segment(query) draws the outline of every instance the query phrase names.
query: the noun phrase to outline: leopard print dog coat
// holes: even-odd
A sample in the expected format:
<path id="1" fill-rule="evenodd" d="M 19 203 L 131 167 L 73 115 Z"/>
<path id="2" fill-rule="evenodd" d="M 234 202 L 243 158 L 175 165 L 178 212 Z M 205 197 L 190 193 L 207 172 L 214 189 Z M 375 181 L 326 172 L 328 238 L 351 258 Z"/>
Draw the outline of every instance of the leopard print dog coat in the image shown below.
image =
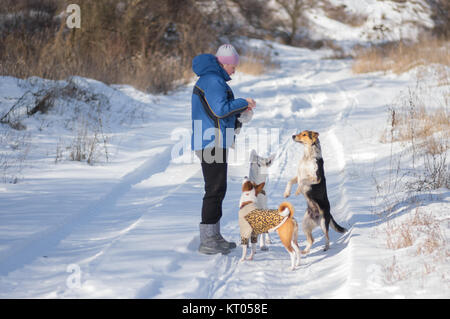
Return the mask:
<path id="1" fill-rule="evenodd" d="M 249 239 L 251 239 L 251 243 L 257 243 L 257 236 L 268 231 L 278 227 L 282 225 L 286 221 L 287 217 L 281 215 L 277 209 L 258 209 L 254 203 L 252 203 L 247 205 L 240 209 L 239 214 L 239 220 L 241 240 L 241 245 L 248 245 Z"/>

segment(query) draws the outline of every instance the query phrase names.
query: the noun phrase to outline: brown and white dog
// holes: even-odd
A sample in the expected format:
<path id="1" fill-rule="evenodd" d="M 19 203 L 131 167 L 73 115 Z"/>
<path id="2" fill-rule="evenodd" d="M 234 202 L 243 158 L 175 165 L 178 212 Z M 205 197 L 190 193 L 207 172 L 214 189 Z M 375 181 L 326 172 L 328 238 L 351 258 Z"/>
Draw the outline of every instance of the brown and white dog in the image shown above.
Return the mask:
<path id="1" fill-rule="evenodd" d="M 257 193 L 263 189 L 264 183 L 257 185 L 245 179 L 242 188 L 242 193 L 239 205 L 239 222 L 241 239 L 241 243 L 243 250 L 241 261 L 246 260 L 252 260 L 256 250 L 256 246 L 258 235 L 267 232 L 271 232 L 276 230 L 282 243 L 289 253 L 291 260 L 291 270 L 295 270 L 295 267 L 300 265 L 300 250 L 297 243 L 298 237 L 298 225 L 296 221 L 293 217 L 294 213 L 294 207 L 288 202 L 281 203 L 278 209 L 259 209 L 256 204 L 257 198 Z M 247 249 L 249 239 L 251 238 L 252 248 L 250 256 L 246 259 Z"/>
<path id="2" fill-rule="evenodd" d="M 325 235 L 326 242 L 324 250 L 329 250 L 329 229 L 330 223 L 334 230 L 340 233 L 348 231 L 336 223 L 330 212 L 330 204 L 327 196 L 326 181 L 324 171 L 324 162 L 322 156 L 320 142 L 318 138 L 319 133 L 306 130 L 292 137 L 294 141 L 303 144 L 305 148 L 303 157 L 300 161 L 298 167 L 297 175 L 288 182 L 284 194 L 285 199 L 290 196 L 292 185 L 298 184 L 295 195 L 303 194 L 307 203 L 307 208 L 302 223 L 302 229 L 306 236 L 308 244 L 306 248 L 301 252 L 305 254 L 309 252 L 314 240 L 312 235 L 312 231 L 315 227 L 320 226 Z"/>
<path id="3" fill-rule="evenodd" d="M 275 153 L 266 158 L 258 155 L 255 150 L 252 150 L 250 157 L 250 162 L 248 179 L 252 182 L 260 187 L 259 191 L 257 193 L 257 199 L 256 204 L 258 208 L 263 209 L 267 209 L 267 196 L 265 188 L 268 178 L 268 169 L 272 164 L 275 157 Z M 269 233 L 264 233 L 259 236 L 260 249 L 263 251 L 267 251 L 269 248 L 265 245 L 271 244 Z"/>

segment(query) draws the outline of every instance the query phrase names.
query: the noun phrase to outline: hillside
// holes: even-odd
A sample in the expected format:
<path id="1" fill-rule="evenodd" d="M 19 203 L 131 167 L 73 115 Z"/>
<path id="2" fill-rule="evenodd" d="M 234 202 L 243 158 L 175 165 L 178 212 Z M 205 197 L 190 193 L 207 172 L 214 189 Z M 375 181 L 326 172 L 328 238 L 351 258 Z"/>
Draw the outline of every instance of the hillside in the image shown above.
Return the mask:
<path id="1" fill-rule="evenodd" d="M 80 27 L 69 27 L 72 16 L 67 0 L 5 0 L 0 10 L 0 74 L 22 78 L 33 76 L 55 80 L 64 80 L 73 75 L 95 79 L 107 84 L 128 84 L 148 93 L 167 93 L 189 82 L 192 76 L 190 63 L 194 56 L 203 52 L 214 52 L 220 43 L 234 43 L 243 53 L 251 49 L 245 44 L 248 38 L 264 39 L 295 46 L 313 48 L 331 48 L 342 56 L 350 56 L 355 45 L 366 47 L 394 41 L 419 41 L 419 35 L 448 38 L 449 22 L 449 1 L 441 0 L 381 1 L 327 0 L 314 1 L 308 0 L 207 0 L 160 1 L 156 0 L 107 0 L 101 1 L 77 0 L 81 12 Z"/>

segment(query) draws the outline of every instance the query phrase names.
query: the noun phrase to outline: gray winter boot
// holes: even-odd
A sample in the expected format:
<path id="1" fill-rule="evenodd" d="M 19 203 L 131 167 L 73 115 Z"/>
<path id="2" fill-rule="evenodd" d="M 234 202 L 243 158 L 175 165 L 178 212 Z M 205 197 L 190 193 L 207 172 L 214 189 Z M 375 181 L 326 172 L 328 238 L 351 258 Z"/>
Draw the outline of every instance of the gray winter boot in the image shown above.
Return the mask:
<path id="1" fill-rule="evenodd" d="M 199 224 L 200 234 L 200 245 L 198 251 L 201 253 L 210 255 L 219 253 L 226 254 L 230 252 L 229 248 L 226 248 L 221 245 L 216 234 L 216 224 Z"/>
<path id="2" fill-rule="evenodd" d="M 232 249 L 236 248 L 236 244 L 233 242 L 229 242 L 225 240 L 222 236 L 220 232 L 220 221 L 215 224 L 214 223 L 215 229 L 215 234 L 219 243 L 221 247 L 225 248 Z"/>

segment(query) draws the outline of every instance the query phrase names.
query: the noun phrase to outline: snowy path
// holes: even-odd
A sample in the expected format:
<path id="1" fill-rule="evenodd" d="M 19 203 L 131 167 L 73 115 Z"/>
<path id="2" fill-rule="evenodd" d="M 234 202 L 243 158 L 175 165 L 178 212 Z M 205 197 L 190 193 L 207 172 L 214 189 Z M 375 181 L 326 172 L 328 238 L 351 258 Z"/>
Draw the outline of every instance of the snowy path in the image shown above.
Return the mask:
<path id="1" fill-rule="evenodd" d="M 161 98 L 157 105 L 171 105 L 155 112 L 158 120 L 130 133 L 122 143 L 130 148 L 123 162 L 107 167 L 95 177 L 80 169 L 86 176 L 68 192 L 64 192 L 64 179 L 36 180 L 37 186 L 27 185 L 30 194 L 5 197 L 10 204 L 24 199 L 24 216 L 30 216 L 36 208 L 36 225 L 22 238 L 8 237 L 0 251 L 0 297 L 77 298 L 327 298 L 386 297 L 386 293 L 403 296 L 397 287 L 382 287 L 382 270 L 376 259 L 384 253 L 379 241 L 374 244 L 372 227 L 378 224 L 377 218 L 371 211 L 373 188 L 371 176 L 376 160 L 382 162 L 388 153 L 387 146 L 378 143 L 385 122 L 384 107 L 405 84 L 405 80 L 376 77 L 372 75 L 355 77 L 350 70 L 350 62 L 323 59 L 325 53 L 277 45 L 281 63 L 281 68 L 260 77 L 237 75 L 231 83 L 236 95 L 254 97 L 258 104 L 256 114 L 245 130 L 279 129 L 279 146 L 276 160 L 271 168 L 267 188 L 269 207 L 276 207 L 283 200 L 282 196 L 287 180 L 293 176 L 302 153 L 301 146 L 292 142 L 291 135 L 304 129 L 319 131 L 325 164 L 329 197 L 334 219 L 350 231 L 343 235 L 330 230 L 331 245 L 329 251 L 323 252 L 323 234 L 318 228 L 314 232 L 315 242 L 310 253 L 302 258 L 300 267 L 295 271 L 289 271 L 289 257 L 275 233 L 271 236 L 273 243 L 267 252 L 258 251 L 253 262 L 239 262 L 241 251 L 239 247 L 226 256 L 204 256 L 197 253 L 198 233 L 203 183 L 199 164 L 171 161 L 171 133 L 176 122 L 183 128 L 190 128 L 190 86 L 170 96 Z M 221 223 L 223 236 L 238 242 L 237 205 L 243 176 L 248 174 L 248 163 L 230 164 L 228 189 Z M 295 205 L 297 221 L 301 221 L 305 208 L 304 197 L 292 195 L 289 200 Z M 36 206 L 40 195 L 32 187 L 49 186 L 43 198 L 49 201 Z M 20 218 L 11 215 L 7 221 L 16 227 L 21 227 Z M 131 90 L 129 96 L 146 102 L 146 97 Z M 305 246 L 305 236 L 299 231 L 299 244 Z M 47 211 L 51 215 L 46 222 L 39 221 Z M 2 202 L 0 209 L 6 209 L 8 205 Z M 58 206 L 64 211 L 55 214 Z M 111 178 L 99 179 L 102 174 Z"/>

